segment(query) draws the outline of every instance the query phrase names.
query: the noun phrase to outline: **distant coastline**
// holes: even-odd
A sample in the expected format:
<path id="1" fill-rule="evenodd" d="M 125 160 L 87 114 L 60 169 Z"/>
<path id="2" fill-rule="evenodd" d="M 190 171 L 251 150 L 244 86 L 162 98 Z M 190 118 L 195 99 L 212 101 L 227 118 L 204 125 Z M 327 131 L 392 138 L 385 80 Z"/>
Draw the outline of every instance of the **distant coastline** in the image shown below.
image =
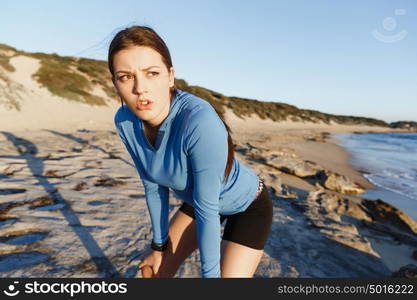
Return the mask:
<path id="1" fill-rule="evenodd" d="M 417 133 L 408 131 L 396 131 L 383 133 L 367 132 L 355 132 L 352 134 L 361 135 L 355 138 L 350 135 L 344 134 L 336 135 L 336 138 L 340 140 L 340 145 L 346 149 L 352 156 L 351 162 L 353 167 L 363 173 L 363 175 L 374 187 L 370 189 L 362 196 L 374 199 L 381 199 L 399 207 L 405 211 L 417 221 L 417 193 L 413 192 L 417 190 L 417 170 L 411 166 L 415 165 L 417 168 L 417 157 L 412 161 L 413 157 L 408 155 L 411 149 L 416 149 L 417 141 Z"/>

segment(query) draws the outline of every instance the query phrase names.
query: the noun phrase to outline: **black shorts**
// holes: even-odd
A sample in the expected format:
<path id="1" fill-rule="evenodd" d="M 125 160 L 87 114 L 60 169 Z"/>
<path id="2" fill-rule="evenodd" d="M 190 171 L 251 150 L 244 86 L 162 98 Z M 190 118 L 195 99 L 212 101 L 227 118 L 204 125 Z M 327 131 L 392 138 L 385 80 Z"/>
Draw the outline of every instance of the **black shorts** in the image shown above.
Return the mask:
<path id="1" fill-rule="evenodd" d="M 268 193 L 268 188 L 264 184 L 262 191 L 258 196 L 245 211 L 231 215 L 220 215 L 220 222 L 223 223 L 225 219 L 227 220 L 225 225 L 222 239 L 234 242 L 255 249 L 262 250 L 264 247 L 270 232 L 272 221 L 272 201 Z M 194 219 L 194 208 L 185 202 L 179 209 L 181 211 Z"/>

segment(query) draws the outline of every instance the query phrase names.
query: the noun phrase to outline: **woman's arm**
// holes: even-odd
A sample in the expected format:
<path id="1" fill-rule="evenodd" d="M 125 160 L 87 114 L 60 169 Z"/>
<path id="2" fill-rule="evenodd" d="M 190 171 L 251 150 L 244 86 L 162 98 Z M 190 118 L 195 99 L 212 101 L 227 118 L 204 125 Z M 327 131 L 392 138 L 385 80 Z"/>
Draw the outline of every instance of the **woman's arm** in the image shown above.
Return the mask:
<path id="1" fill-rule="evenodd" d="M 142 167 L 136 156 L 133 152 L 125 137 L 122 129 L 121 129 L 116 122 L 116 128 L 118 133 L 134 162 L 135 166 L 144 186 L 147 205 L 151 219 L 154 243 L 160 244 L 164 243 L 168 238 L 168 228 L 169 206 L 169 190 L 167 187 L 159 185 L 146 179 L 143 173 Z"/>
<path id="2" fill-rule="evenodd" d="M 207 108 L 204 108 L 190 117 L 189 122 L 186 139 L 186 150 L 190 158 L 194 180 L 193 195 L 195 215 L 196 219 L 198 244 L 200 252 L 202 277 L 220 277 L 220 232 L 219 199 L 223 181 L 228 152 L 227 133 L 226 129 L 215 111 Z"/>
<path id="3" fill-rule="evenodd" d="M 145 193 L 147 204 L 148 209 L 151 219 L 153 235 L 153 239 L 154 243 L 161 244 L 165 243 L 168 238 L 168 227 L 169 205 L 169 190 L 168 188 L 146 180 L 142 179 L 145 189 Z"/>

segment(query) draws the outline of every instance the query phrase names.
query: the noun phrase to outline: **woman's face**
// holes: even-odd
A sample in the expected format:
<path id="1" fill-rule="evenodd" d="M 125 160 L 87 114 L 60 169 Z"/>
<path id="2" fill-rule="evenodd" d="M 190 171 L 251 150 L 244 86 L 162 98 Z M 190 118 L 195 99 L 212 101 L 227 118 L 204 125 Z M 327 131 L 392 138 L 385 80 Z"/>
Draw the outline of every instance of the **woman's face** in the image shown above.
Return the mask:
<path id="1" fill-rule="evenodd" d="M 168 115 L 171 101 L 170 96 L 170 87 L 174 87 L 174 69 L 168 70 L 162 60 L 162 56 L 156 51 L 149 47 L 137 46 L 132 46 L 116 53 L 113 58 L 113 71 L 114 69 L 113 83 L 119 95 L 133 113 L 153 127 L 161 124 Z"/>

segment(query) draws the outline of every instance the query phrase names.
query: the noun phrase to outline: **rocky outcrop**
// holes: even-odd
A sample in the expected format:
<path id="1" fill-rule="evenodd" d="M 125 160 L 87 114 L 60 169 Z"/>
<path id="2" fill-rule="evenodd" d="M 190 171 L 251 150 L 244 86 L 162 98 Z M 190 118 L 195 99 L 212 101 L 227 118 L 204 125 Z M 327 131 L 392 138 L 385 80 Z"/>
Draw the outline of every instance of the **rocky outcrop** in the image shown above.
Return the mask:
<path id="1" fill-rule="evenodd" d="M 329 190 L 338 192 L 343 194 L 350 195 L 358 195 L 363 193 L 367 190 L 345 176 L 326 170 L 321 170 L 313 176 L 304 177 L 304 179 L 316 185 L 324 187 Z"/>
<path id="2" fill-rule="evenodd" d="M 321 189 L 316 191 L 310 192 L 306 200 L 299 198 L 294 201 L 294 205 L 298 206 L 304 210 L 304 215 L 308 217 L 311 226 L 316 228 L 330 239 L 345 245 L 369 254 L 377 256 L 371 246 L 370 242 L 359 233 L 355 222 L 350 222 L 346 217 L 371 221 L 370 217 L 365 213 L 360 202 L 353 201 L 333 193 Z"/>
<path id="3" fill-rule="evenodd" d="M 305 215 L 309 217 L 313 226 L 320 228 L 331 238 L 358 249 L 366 250 L 367 252 L 372 253 L 368 242 L 359 235 L 357 229 L 364 228 L 389 236 L 398 242 L 417 247 L 417 223 L 406 214 L 397 208 L 381 200 L 358 199 L 354 199 L 323 190 L 318 190 L 310 193 L 308 197 L 304 202 L 299 198 L 295 205 L 301 206 L 305 211 Z"/>
<path id="4" fill-rule="evenodd" d="M 321 142 L 326 142 L 330 136 L 331 134 L 328 132 L 322 132 L 320 133 L 304 135 L 303 137 L 306 141 Z"/>
<path id="5" fill-rule="evenodd" d="M 417 278 L 417 266 L 412 264 L 410 264 L 403 267 L 401 267 L 398 271 L 394 272 L 393 271 L 392 277 L 399 278 Z"/>
<path id="6" fill-rule="evenodd" d="M 313 185 L 348 195 L 358 195 L 363 193 L 367 190 L 345 176 L 339 174 L 325 169 L 316 163 L 299 158 L 295 153 L 290 153 L 287 151 L 271 151 L 254 146 L 248 143 L 245 145 L 235 147 L 243 154 L 251 156 L 255 160 L 280 171 L 300 178 L 307 181 Z"/>
<path id="7" fill-rule="evenodd" d="M 371 200 L 365 199 L 361 201 L 364 207 L 365 207 L 368 214 L 372 219 L 372 221 L 382 223 L 388 226 L 393 227 L 410 234 L 417 234 L 417 222 L 416 222 L 406 214 L 402 211 L 394 206 L 379 199 L 377 200 Z"/>
<path id="8" fill-rule="evenodd" d="M 372 220 L 365 211 L 360 201 L 357 201 L 347 197 L 344 197 L 335 193 L 328 192 L 322 189 L 316 191 L 310 192 L 308 197 L 305 202 L 309 209 L 311 215 L 319 216 L 324 215 L 329 218 L 339 221 L 343 215 L 358 219 L 363 220 L 371 221 Z"/>

